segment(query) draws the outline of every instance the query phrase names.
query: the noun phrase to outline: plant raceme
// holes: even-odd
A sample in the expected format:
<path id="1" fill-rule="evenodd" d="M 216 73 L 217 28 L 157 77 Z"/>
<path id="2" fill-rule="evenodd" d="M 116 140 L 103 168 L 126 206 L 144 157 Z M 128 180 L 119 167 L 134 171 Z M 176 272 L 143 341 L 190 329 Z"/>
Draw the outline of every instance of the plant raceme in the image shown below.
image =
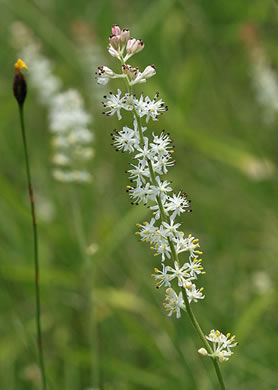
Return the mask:
<path id="1" fill-rule="evenodd" d="M 138 230 L 137 234 L 143 241 L 148 243 L 155 256 L 160 257 L 161 263 L 160 268 L 155 268 L 153 275 L 157 288 L 164 287 L 166 296 L 164 306 L 169 316 L 174 315 L 179 319 L 183 311 L 187 311 L 206 348 L 200 348 L 199 353 L 204 356 L 209 356 L 220 361 L 225 361 L 232 355 L 231 348 L 237 345 L 229 335 L 225 336 L 220 332 L 212 330 L 208 336 L 204 336 L 191 309 L 191 303 L 204 299 L 203 288 L 198 288 L 196 284 L 199 277 L 205 273 L 202 263 L 199 240 L 191 235 L 187 235 L 180 230 L 181 223 L 176 221 L 183 213 L 190 212 L 190 201 L 184 191 L 174 192 L 169 181 L 163 178 L 175 163 L 172 157 L 174 145 L 170 135 L 163 130 L 160 135 L 148 132 L 147 125 L 151 119 L 155 121 L 168 109 L 157 92 L 153 99 L 142 94 L 138 97 L 133 92 L 133 85 L 144 83 L 157 73 L 154 65 L 149 65 L 141 72 L 138 67 L 133 67 L 126 62 L 133 56 L 144 49 L 144 41 L 131 38 L 128 28 L 121 30 L 118 25 L 114 25 L 109 39 L 108 52 L 121 62 L 121 73 L 116 73 L 106 66 L 99 66 L 96 75 L 97 84 L 106 85 L 110 79 L 123 78 L 127 86 L 127 92 L 123 93 L 119 88 L 116 94 L 111 92 L 103 98 L 104 113 L 109 116 L 117 114 L 118 120 L 122 119 L 121 110 L 129 111 L 132 116 L 132 125 L 124 126 L 112 134 L 113 144 L 117 151 L 128 152 L 134 156 L 128 172 L 131 184 L 126 187 L 133 205 L 142 203 L 150 208 L 153 212 L 151 220 L 138 225 Z M 213 343 L 211 347 L 207 340 Z"/>

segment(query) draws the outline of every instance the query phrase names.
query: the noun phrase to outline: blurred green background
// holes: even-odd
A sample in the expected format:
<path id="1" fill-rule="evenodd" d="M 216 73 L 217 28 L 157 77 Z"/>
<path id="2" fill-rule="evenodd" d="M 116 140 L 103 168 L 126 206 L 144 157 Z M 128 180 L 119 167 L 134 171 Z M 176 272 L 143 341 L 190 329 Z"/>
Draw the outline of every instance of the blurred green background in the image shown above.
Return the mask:
<path id="1" fill-rule="evenodd" d="M 135 224 L 150 218 L 148 209 L 131 206 L 125 190 L 128 155 L 114 153 L 109 132 L 120 124 L 115 117 L 102 116 L 101 96 L 121 85 L 113 81 L 105 87 L 95 85 L 93 68 L 84 53 L 91 54 L 91 64 L 112 66 L 117 63 L 106 51 L 111 25 L 117 22 L 122 27 L 129 27 L 133 36 L 144 40 L 146 48 L 129 62 L 142 68 L 154 62 L 158 75 L 136 89 L 152 97 L 157 90 L 170 109 L 158 121 L 150 123 L 150 129 L 157 132 L 165 128 L 175 140 L 176 167 L 172 168 L 169 175 L 175 189 L 183 188 L 192 200 L 193 212 L 182 217 L 184 231 L 199 237 L 207 274 L 197 284 L 205 287 L 206 299 L 193 307 L 205 333 L 214 328 L 235 334 L 240 344 L 230 361 L 221 365 L 228 389 L 278 389 L 277 359 L 278 331 L 277 299 L 278 249 L 277 123 L 278 85 L 278 2 L 266 0 L 241 1 L 163 0 L 120 1 L 70 0 L 0 0 L 0 51 L 1 61 L 0 90 L 0 167 L 0 238 L 0 313 L 0 374 L 1 390 L 40 389 L 35 333 L 32 234 L 17 105 L 12 94 L 13 65 L 18 55 L 11 38 L 11 28 L 17 20 L 23 22 L 41 43 L 42 53 L 53 62 L 56 75 L 62 79 L 64 88 L 77 88 L 85 99 L 87 109 L 94 118 L 93 124 L 95 156 L 90 165 L 93 183 L 89 185 L 69 185 L 53 181 L 49 159 L 51 150 L 46 107 L 39 103 L 36 92 L 30 86 L 25 108 L 26 122 L 39 224 L 43 337 L 49 390 L 81 390 L 184 389 L 212 390 L 218 388 L 210 360 L 198 356 L 197 349 L 202 346 L 185 314 L 180 320 L 168 318 L 163 308 L 164 291 L 155 289 L 151 274 L 157 263 L 147 246 L 137 241 Z M 91 249 L 91 254 L 85 249 L 92 244 Z"/>

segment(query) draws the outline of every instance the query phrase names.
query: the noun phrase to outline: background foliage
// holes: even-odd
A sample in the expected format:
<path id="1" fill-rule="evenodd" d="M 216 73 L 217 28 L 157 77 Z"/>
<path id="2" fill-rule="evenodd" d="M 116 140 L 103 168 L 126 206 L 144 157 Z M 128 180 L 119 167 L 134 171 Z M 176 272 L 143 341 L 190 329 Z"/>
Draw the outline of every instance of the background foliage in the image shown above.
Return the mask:
<path id="1" fill-rule="evenodd" d="M 184 230 L 200 238 L 207 275 L 202 279 L 207 299 L 193 307 L 206 333 L 214 327 L 237 334 L 240 344 L 231 360 L 222 366 L 229 389 L 274 389 L 277 385 L 277 256 L 278 252 L 277 119 L 267 120 L 263 108 L 257 101 L 252 78 L 252 61 L 244 27 L 257 26 L 257 42 L 273 70 L 277 69 L 278 4 L 274 1 L 254 1 L 151 0 L 132 1 L 90 0 L 0 0 L 1 57 L 0 94 L 0 153 L 1 157 L 0 184 L 0 255 L 0 305 L 1 315 L 0 366 L 1 388 L 12 390 L 39 389 L 35 336 L 32 238 L 21 139 L 16 104 L 11 91 L 13 68 L 17 55 L 10 38 L 11 25 L 18 19 L 27 25 L 42 44 L 43 51 L 55 65 L 55 72 L 63 80 L 64 86 L 77 88 L 85 97 L 88 110 L 94 116 L 95 156 L 90 168 L 94 178 L 92 185 L 68 185 L 55 182 L 51 175 L 49 134 L 46 109 L 39 104 L 35 91 L 29 90 L 25 110 L 34 184 L 39 216 L 42 316 L 47 371 L 51 390 L 100 388 L 106 390 L 153 389 L 216 389 L 210 359 L 200 358 L 196 351 L 201 344 L 185 315 L 179 320 L 169 319 L 162 308 L 163 292 L 155 289 L 151 274 L 156 262 L 148 248 L 137 241 L 135 223 L 148 219 L 148 210 L 130 205 L 125 189 L 128 157 L 114 152 L 110 145 L 110 131 L 119 124 L 115 117 L 102 117 L 100 98 L 107 90 L 95 84 L 92 68 L 78 50 L 84 45 L 92 51 L 95 65 L 114 64 L 106 51 L 107 39 L 112 24 L 130 28 L 133 36 L 144 40 L 146 49 L 131 62 L 142 67 L 155 62 L 158 75 L 141 88 L 152 97 L 157 90 L 169 106 L 169 112 L 151 126 L 154 131 L 164 128 L 174 137 L 177 166 L 169 173 L 177 190 L 182 186 L 192 200 L 193 213 L 184 216 Z M 86 254 L 86 248 L 93 242 L 100 249 L 93 255 Z M 117 82 L 107 86 L 116 91 Z"/>

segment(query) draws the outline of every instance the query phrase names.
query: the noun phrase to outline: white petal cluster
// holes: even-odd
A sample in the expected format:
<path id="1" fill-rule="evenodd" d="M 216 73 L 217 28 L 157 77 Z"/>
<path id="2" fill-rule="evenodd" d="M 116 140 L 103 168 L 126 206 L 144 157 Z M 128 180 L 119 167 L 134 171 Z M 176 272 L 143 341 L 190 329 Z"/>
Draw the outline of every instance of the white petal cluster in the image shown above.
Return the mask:
<path id="1" fill-rule="evenodd" d="M 143 49 L 143 42 L 130 38 L 128 29 L 121 30 L 118 25 L 113 25 L 108 52 L 122 63 L 122 75 L 117 75 L 111 70 L 104 67 L 99 67 L 98 82 L 103 83 L 105 78 L 125 77 L 128 85 L 128 93 L 123 94 L 118 88 L 117 94 L 110 93 L 109 96 L 105 96 L 104 108 L 107 115 L 117 114 L 119 120 L 122 119 L 121 110 L 133 115 L 133 126 L 124 126 L 119 130 L 115 129 L 112 135 L 113 145 L 116 151 L 127 152 L 132 155 L 132 161 L 129 168 L 126 172 L 129 176 L 130 184 L 126 187 L 132 204 L 137 205 L 142 203 L 152 210 L 152 217 L 149 221 L 136 225 L 139 229 L 136 233 L 142 241 L 148 243 L 155 256 L 160 258 L 161 268 L 155 267 L 153 275 L 157 288 L 166 287 L 166 292 L 164 306 L 170 317 L 173 313 L 180 319 L 182 310 L 190 309 L 190 303 L 204 299 L 203 288 L 198 288 L 195 283 L 200 275 L 205 274 L 202 263 L 199 240 L 190 234 L 186 235 L 180 229 L 181 224 L 175 220 L 183 214 L 190 211 L 190 202 L 185 191 L 174 192 L 171 182 L 165 180 L 164 176 L 175 162 L 172 158 L 174 146 L 169 134 L 163 130 L 160 135 L 148 134 L 146 125 L 150 118 L 154 120 L 167 109 L 157 92 L 153 100 L 142 95 L 138 98 L 132 94 L 132 85 L 143 82 L 156 73 L 153 65 L 149 66 L 141 73 L 138 68 L 126 64 L 126 60 Z M 213 331 L 207 337 L 214 345 L 212 357 L 216 356 L 223 360 L 227 360 L 231 352 L 233 338 L 228 339 L 229 335 L 223 336 L 219 331 Z M 199 352 L 207 356 L 207 352 L 203 347 Z"/>
<path id="2" fill-rule="evenodd" d="M 115 129 L 112 135 L 113 144 L 116 150 L 133 154 L 132 163 L 127 171 L 131 183 L 127 187 L 127 191 L 131 199 L 131 203 L 137 205 L 141 203 L 148 206 L 153 214 L 151 220 L 142 224 L 138 224 L 139 231 L 136 233 L 142 241 L 148 242 L 155 256 L 160 257 L 162 269 L 156 268 L 153 276 L 158 287 L 166 286 L 167 290 L 165 306 L 170 316 L 174 311 L 179 319 L 181 315 L 181 309 L 185 309 L 183 294 L 185 294 L 189 303 L 203 299 L 202 288 L 198 289 L 194 283 L 200 275 L 204 274 L 198 240 L 191 235 L 186 236 L 180 229 L 181 224 L 175 220 L 183 214 L 190 211 L 190 202 L 185 191 L 174 192 L 171 183 L 163 177 L 175 163 L 172 157 L 174 146 L 169 134 L 163 130 L 160 135 L 152 134 L 147 137 L 147 124 L 150 119 L 156 120 L 167 108 L 157 92 L 153 99 L 142 95 L 138 98 L 129 92 L 123 94 L 119 88 L 116 94 L 111 93 L 104 97 L 104 113 L 110 116 L 116 114 L 120 121 L 122 117 L 122 110 L 133 115 L 133 126 L 124 126 L 119 130 Z M 149 66 L 141 73 L 137 67 L 132 67 L 124 62 L 143 48 L 143 42 L 129 37 L 129 31 L 120 29 L 118 25 L 114 25 L 109 41 L 109 53 L 120 60 L 122 65 L 122 75 L 118 75 L 112 70 L 103 65 L 98 68 L 97 81 L 104 85 L 109 78 L 126 77 L 129 86 L 145 81 L 155 73 L 154 65 Z M 177 295 L 173 289 L 175 285 L 182 291 Z M 186 255 L 183 261 L 177 257 Z"/>
<path id="3" fill-rule="evenodd" d="M 176 314 L 176 318 L 180 318 L 181 316 L 181 309 L 185 311 L 185 306 L 184 301 L 182 296 L 182 292 L 181 292 L 177 295 L 175 291 L 171 288 L 166 289 L 166 296 L 164 304 L 165 310 L 169 313 L 168 316 L 171 316 L 173 313 Z"/>
<path id="4" fill-rule="evenodd" d="M 52 162 L 54 166 L 53 175 L 56 180 L 64 182 L 76 182 L 85 183 L 91 181 L 91 176 L 87 168 L 89 160 L 93 157 L 94 151 L 92 147 L 93 135 L 90 127 L 92 120 L 91 115 L 86 111 L 83 99 L 79 92 L 73 88 L 66 91 L 62 91 L 62 83 L 60 79 L 54 75 L 52 63 L 45 56 L 41 54 L 40 46 L 28 30 L 28 41 L 23 44 L 19 54 L 28 63 L 29 69 L 28 78 L 32 87 L 37 91 L 39 100 L 43 104 L 47 107 L 48 111 L 49 126 L 52 134 Z M 20 29 L 26 29 L 23 24 Z"/>
<path id="5" fill-rule="evenodd" d="M 199 249 L 198 239 L 194 238 L 191 234 L 187 237 L 178 228 L 182 225 L 174 220 L 184 213 L 190 211 L 190 204 L 184 192 L 174 193 L 170 182 L 161 178 L 168 169 L 169 164 L 172 160 L 172 141 L 167 133 L 163 132 L 159 136 L 152 134 L 151 142 L 146 136 L 140 137 L 138 118 L 134 114 L 133 128 L 125 127 L 120 131 L 115 130 L 113 137 L 114 147 L 118 150 L 134 154 L 133 162 L 127 172 L 132 183 L 126 187 L 133 204 L 143 203 L 153 209 L 153 216 L 150 222 L 136 225 L 140 228 L 137 233 L 143 241 L 149 243 L 156 256 L 161 256 L 162 270 L 156 268 L 153 276 L 156 281 L 156 287 L 170 287 L 176 279 L 176 284 L 183 289 L 187 296 L 189 302 L 195 302 L 205 297 L 192 281 L 196 280 L 200 274 L 205 274 L 199 257 L 202 253 Z M 172 255 L 171 244 L 177 254 L 187 253 L 187 261 L 181 265 L 175 260 L 174 267 L 164 264 L 171 259 Z M 164 213 L 164 219 L 161 218 L 161 206 Z M 169 309 L 169 302 L 173 304 L 174 300 L 167 302 L 167 309 Z M 142 128 L 142 134 L 145 134 L 146 128 Z M 180 317 L 180 312 L 177 308 L 177 316 Z M 181 303 L 181 298 L 176 301 Z M 118 96 L 120 100 L 120 90 Z M 174 312 L 170 309 L 169 313 Z"/>
<path id="6" fill-rule="evenodd" d="M 52 139 L 54 153 L 52 161 L 57 166 L 53 172 L 54 177 L 59 181 L 68 182 L 76 181 L 81 182 L 90 182 L 91 176 L 84 168 L 84 164 L 93 157 L 93 150 L 91 144 L 94 136 L 88 127 L 91 121 L 91 118 L 84 108 L 83 100 L 78 91 L 72 89 L 59 94 L 53 97 L 52 104 L 49 114 L 50 130 L 53 134 L 53 141 Z"/>
<path id="7" fill-rule="evenodd" d="M 218 358 L 220 362 L 223 362 L 229 360 L 229 359 L 233 353 L 230 349 L 235 347 L 239 344 L 236 342 L 234 342 L 235 338 L 235 336 L 231 336 L 230 332 L 226 335 L 222 334 L 220 331 L 216 330 L 211 330 L 208 336 L 206 336 L 206 339 L 212 343 L 212 348 L 213 352 L 212 353 L 208 353 L 208 351 L 204 348 L 199 349 L 199 353 L 204 356 L 208 356 L 216 358 Z"/>
<path id="8" fill-rule="evenodd" d="M 118 119 L 121 120 L 122 119 L 121 110 L 132 111 L 134 109 L 140 118 L 146 117 L 146 123 L 148 123 L 149 119 L 156 121 L 159 115 L 168 110 L 168 108 L 161 99 L 158 99 L 159 95 L 158 92 L 152 100 L 148 97 L 144 98 L 142 94 L 138 100 L 135 95 L 131 95 L 127 93 L 121 96 L 122 92 L 119 88 L 116 95 L 110 92 L 108 96 L 104 95 L 104 101 L 102 102 L 105 110 L 103 114 L 110 116 L 117 114 Z M 156 146 L 159 147 L 159 145 Z"/>

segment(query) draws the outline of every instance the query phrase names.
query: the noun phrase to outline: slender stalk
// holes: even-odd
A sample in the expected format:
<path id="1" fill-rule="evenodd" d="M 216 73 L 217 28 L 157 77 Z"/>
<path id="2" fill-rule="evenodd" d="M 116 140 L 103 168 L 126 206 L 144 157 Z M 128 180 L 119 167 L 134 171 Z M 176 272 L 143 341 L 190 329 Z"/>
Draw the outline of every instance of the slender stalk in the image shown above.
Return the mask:
<path id="1" fill-rule="evenodd" d="M 195 329 L 206 348 L 210 355 L 213 353 L 212 349 L 205 336 L 192 310 L 191 306 L 189 302 L 186 294 L 184 294 L 182 288 L 181 289 L 186 308 L 186 310 Z M 217 359 L 214 357 L 210 357 L 214 366 L 214 367 L 221 390 L 226 390 L 224 382 Z M 160 210 L 161 220 L 169 223 L 169 218 L 166 214 L 159 194 L 157 197 L 157 201 Z M 173 261 L 177 261 L 179 265 L 179 259 L 172 240 L 168 236 L 168 241 L 170 248 L 172 256 Z M 142 130 L 141 119 L 138 115 L 135 109 L 132 110 L 137 119 L 138 125 L 139 127 L 140 139 L 143 145 L 143 134 Z M 154 186 L 155 184 L 155 176 L 153 168 L 151 161 L 148 161 L 148 165 L 150 172 L 151 181 Z"/>
<path id="2" fill-rule="evenodd" d="M 36 318 L 37 337 L 37 341 L 39 356 L 39 362 L 41 374 L 42 386 L 43 390 L 47 390 L 46 376 L 45 373 L 43 352 L 42 337 L 41 332 L 40 309 L 40 297 L 39 274 L 39 267 L 38 244 L 38 236 L 36 219 L 35 208 L 35 204 L 32 185 L 31 175 L 29 161 L 27 144 L 24 121 L 23 104 L 18 104 L 19 108 L 20 122 L 23 141 L 25 160 L 26 173 L 27 179 L 30 202 L 31 207 L 32 225 L 33 229 L 34 249 L 35 282 Z"/>

